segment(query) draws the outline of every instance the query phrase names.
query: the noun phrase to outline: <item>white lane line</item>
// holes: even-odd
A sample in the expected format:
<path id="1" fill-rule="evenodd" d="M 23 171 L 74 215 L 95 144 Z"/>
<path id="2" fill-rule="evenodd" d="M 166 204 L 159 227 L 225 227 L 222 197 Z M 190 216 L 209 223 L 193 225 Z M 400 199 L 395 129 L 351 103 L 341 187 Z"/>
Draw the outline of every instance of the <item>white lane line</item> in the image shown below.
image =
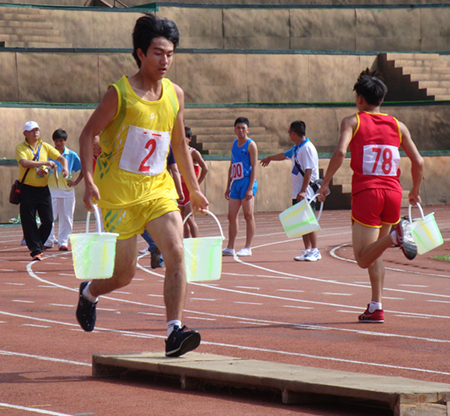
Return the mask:
<path id="1" fill-rule="evenodd" d="M 442 277 L 446 277 L 446 278 L 450 277 L 450 275 L 439 274 L 431 273 L 427 273 L 411 270 L 406 270 L 397 268 L 389 267 L 385 267 L 386 271 L 387 270 L 395 271 L 403 273 L 414 274 L 422 276 Z M 337 249 L 347 246 L 351 246 L 351 243 L 345 243 L 331 249 L 330 251 L 330 255 L 336 259 L 348 262 L 355 263 L 356 265 L 356 261 L 352 259 L 348 259 L 337 255 L 336 252 Z"/>
<path id="2" fill-rule="evenodd" d="M 24 283 L 7 282 L 4 282 L 4 284 L 9 285 L 23 286 L 26 284 Z M 11 269 L 10 271 L 12 271 Z"/>
<path id="3" fill-rule="evenodd" d="M 349 293 L 339 293 L 327 292 L 323 292 L 318 294 L 323 295 L 341 296 L 353 296 L 353 294 Z"/>
<path id="4" fill-rule="evenodd" d="M 240 345 L 211 342 L 203 340 L 202 344 L 219 347 L 232 348 L 243 350 L 258 351 L 285 355 L 310 358 L 343 363 L 349 363 L 384 368 L 406 370 L 417 372 L 421 372 L 433 374 L 450 375 L 450 372 L 446 372 L 435 370 L 397 366 L 393 365 L 370 362 L 357 361 L 333 357 L 320 356 L 295 352 L 265 349 Z M 154 339 L 166 339 L 164 335 L 147 334 L 131 331 L 118 330 L 102 328 L 96 328 L 96 331 L 116 333 L 132 337 Z M 12 355 L 28 357 L 50 361 L 80 365 L 91 366 L 91 364 L 88 364 L 65 360 L 19 353 L 12 353 L 0 350 L 0 355 Z M 366 335 L 375 335 L 391 337 L 397 337 L 397 334 L 392 334 L 374 333 L 366 331 L 357 331 L 344 329 L 344 331 L 350 332 L 354 332 Z M 319 330 L 336 329 L 310 325 L 295 325 L 296 328 L 301 328 Z M 64 325 L 77 326 L 74 324 L 68 324 L 63 322 L 53 321 L 54 323 L 58 323 Z M 430 339 L 434 342 L 450 342 L 450 340 L 440 340 Z M 412 339 L 418 339 L 418 337 L 406 336 L 401 337 Z M 44 319 L 24 317 L 30 319 L 48 321 Z M 1 311 L 0 312 L 7 315 L 19 316 Z M 249 322 L 244 318 L 239 318 L 244 322 Z M 259 323 L 263 322 L 261 319 Z M 272 321 L 265 321 L 269 323 Z"/>
<path id="5" fill-rule="evenodd" d="M 240 286 L 236 286 L 236 288 L 241 289 L 257 290 L 261 290 L 261 288 L 257 287 L 252 287 Z"/>
<path id="6" fill-rule="evenodd" d="M 446 304 L 450 304 L 450 301 L 440 300 L 434 300 L 430 299 L 428 300 L 427 301 L 427 302 L 442 303 Z"/>
<path id="7" fill-rule="evenodd" d="M 0 411 L 2 407 L 11 409 L 27 411 L 27 412 L 41 414 L 51 416 L 74 416 L 71 414 L 67 414 L 58 412 L 54 412 L 49 410 L 43 410 L 16 405 L 5 403 L 1 403 L 0 401 Z"/>
<path id="8" fill-rule="evenodd" d="M 427 288 L 430 286 L 426 285 L 422 285 L 406 284 L 398 284 L 398 286 L 405 287 L 410 287 L 423 288 Z"/>
<path id="9" fill-rule="evenodd" d="M 308 307 L 292 305 L 282 305 L 282 307 L 288 308 L 301 309 L 305 309 L 310 310 L 315 308 L 312 307 Z M 354 313 L 353 311 L 352 313 Z"/>
<path id="10" fill-rule="evenodd" d="M 235 256 L 234 260 L 239 263 L 251 267 L 271 273 L 280 274 L 280 275 L 289 276 L 296 279 L 300 279 L 312 281 L 327 284 L 333 283 L 337 285 L 355 287 L 367 288 L 367 285 L 363 285 L 352 283 L 316 278 L 310 276 L 298 275 L 292 274 L 287 272 L 283 272 L 271 269 L 251 263 L 244 262 L 241 258 Z M 424 295 L 428 296 L 432 296 L 450 298 L 450 295 L 440 294 L 425 292 L 419 292 L 410 290 L 402 289 L 398 289 L 386 287 L 382 289 L 386 292 L 387 291 L 404 293 L 420 295 L 422 298 Z M 417 272 L 415 273 L 427 276 L 431 276 L 450 277 L 450 275 L 441 275 L 419 273 Z M 398 271 L 406 272 L 406 271 L 399 269 Z M 390 269 L 392 270 L 396 270 L 398 269 Z M 191 284 L 195 284 L 193 281 Z"/>
<path id="11" fill-rule="evenodd" d="M 21 303 L 35 303 L 34 301 L 22 300 L 16 299 L 11 300 L 12 302 Z"/>
<path id="12" fill-rule="evenodd" d="M 304 290 L 288 289 L 276 289 L 277 291 L 286 292 L 300 293 L 304 293 L 305 292 Z"/>
<path id="13" fill-rule="evenodd" d="M 259 306 L 263 305 L 263 303 L 251 302 L 237 301 L 232 302 L 238 304 L 250 305 L 254 305 Z"/>
<path id="14" fill-rule="evenodd" d="M 50 326 L 45 325 L 29 324 L 22 324 L 22 326 L 32 327 L 41 328 L 50 328 Z"/>
<path id="15" fill-rule="evenodd" d="M 64 307 L 71 308 L 75 308 L 76 305 L 72 304 L 60 304 L 50 303 L 49 306 Z"/>
<path id="16" fill-rule="evenodd" d="M 0 355 L 9 356 L 17 356 L 27 358 L 35 359 L 43 361 L 47 361 L 55 363 L 59 363 L 76 365 L 85 366 L 92 366 L 92 363 L 86 363 L 63 359 L 56 358 L 37 355 L 31 354 L 14 352 L 5 350 L 0 350 Z"/>

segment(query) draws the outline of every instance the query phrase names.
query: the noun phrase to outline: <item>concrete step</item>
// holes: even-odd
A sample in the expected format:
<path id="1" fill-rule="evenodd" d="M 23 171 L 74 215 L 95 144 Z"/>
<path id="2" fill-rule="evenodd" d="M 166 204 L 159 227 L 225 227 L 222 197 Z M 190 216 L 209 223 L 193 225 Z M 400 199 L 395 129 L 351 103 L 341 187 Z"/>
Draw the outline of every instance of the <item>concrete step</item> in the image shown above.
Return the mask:
<path id="1" fill-rule="evenodd" d="M 36 26 L 36 22 L 34 21 L 25 21 L 4 20 L 0 21 L 0 28 L 6 27 L 13 28 L 35 28 Z M 42 21 L 41 23 L 40 21 L 38 27 L 41 29 L 47 28 L 48 29 L 53 29 L 53 27 L 52 23 L 46 21 Z"/>
<path id="2" fill-rule="evenodd" d="M 201 135 L 197 135 L 197 142 L 203 143 L 203 147 L 213 144 L 213 145 L 218 144 L 226 144 L 229 148 L 231 152 L 232 144 L 236 138 L 233 134 L 226 134 L 224 135 L 207 135 L 205 136 Z M 254 135 L 251 137 L 256 143 L 259 147 L 259 143 L 265 142 L 274 144 L 278 145 L 278 141 L 274 139 L 272 135 L 262 134 L 258 135 Z"/>
<path id="3" fill-rule="evenodd" d="M 46 43 L 62 44 L 66 43 L 66 39 L 61 37 L 53 36 L 54 37 L 41 36 L 37 36 L 17 35 L 9 34 L 7 35 L 0 35 L 0 41 L 4 41 L 6 47 L 12 42 L 25 42 L 30 44 L 35 43 L 41 43 L 48 44 Z"/>
<path id="4" fill-rule="evenodd" d="M 121 377 L 125 372 L 129 378 L 133 374 L 144 374 L 148 377 L 175 377 L 183 391 L 200 389 L 206 384 L 230 387 L 248 387 L 262 392 L 273 391 L 281 393 L 281 400 L 283 404 L 322 402 L 326 400 L 353 399 L 366 404 L 379 403 L 389 407 L 395 416 L 442 416 L 447 415 L 448 401 L 450 401 L 450 384 L 379 375 L 358 373 L 280 363 L 191 352 L 179 358 L 166 358 L 163 352 L 155 353 L 146 352 L 114 355 L 94 355 L 92 361 L 92 373 L 94 377 Z"/>
<path id="5" fill-rule="evenodd" d="M 430 96 L 435 95 L 433 96 L 440 95 L 450 95 L 450 88 L 427 88 L 427 95 Z"/>
<path id="6" fill-rule="evenodd" d="M 436 80 L 435 81 L 431 80 L 423 80 L 425 81 L 420 80 L 419 83 L 419 87 L 420 89 L 429 88 L 450 88 L 450 80 L 446 81 Z"/>
<path id="7" fill-rule="evenodd" d="M 233 124 L 225 126 L 220 126 L 216 125 L 206 126 L 204 124 L 194 127 L 191 122 L 188 126 L 192 128 L 192 133 L 198 136 L 223 136 L 221 135 L 228 136 L 235 136 L 233 129 Z M 250 137 L 254 136 L 258 136 L 266 133 L 266 127 L 252 127 L 249 135 Z"/>
<path id="8" fill-rule="evenodd" d="M 40 10 L 39 8 L 27 7 L 19 7 L 21 6 L 15 7 L 10 7 L 0 6 L 0 14 L 15 14 L 13 15 L 22 14 L 28 15 L 33 14 L 40 14 Z"/>
<path id="9" fill-rule="evenodd" d="M 206 119 L 202 118 L 196 119 L 190 117 L 185 119 L 185 124 L 193 129 L 197 129 L 199 127 L 225 127 L 232 131 L 233 131 L 235 119 Z M 250 129 L 253 131 L 253 127 Z"/>
<path id="10" fill-rule="evenodd" d="M 11 21 L 27 21 L 40 22 L 44 22 L 46 21 L 46 17 L 42 15 L 34 13 L 25 14 L 17 13 L 0 13 L 0 20 Z M 33 10 L 35 9 L 31 9 L 29 10 Z"/>
<path id="11" fill-rule="evenodd" d="M 395 62 L 395 67 L 430 67 L 434 68 L 443 67 L 448 67 L 448 62 L 445 60 L 422 60 L 416 59 L 412 60 L 398 59 L 397 59 L 393 62 Z"/>
<path id="12" fill-rule="evenodd" d="M 449 101 L 450 99 L 450 95 L 436 95 L 435 98 L 436 101 Z"/>
<path id="13" fill-rule="evenodd" d="M 30 28 L 8 27 L 0 27 L 0 36 L 7 35 L 28 36 L 26 37 L 37 36 L 44 36 L 49 38 L 54 37 L 59 37 L 59 31 L 51 28 L 43 27 L 45 28 L 37 27 Z"/>
<path id="14" fill-rule="evenodd" d="M 450 73 L 437 73 L 431 72 L 433 73 L 417 73 L 409 74 L 410 78 L 412 82 L 417 81 L 426 81 L 430 80 L 437 81 L 449 81 L 450 79 Z"/>
<path id="15" fill-rule="evenodd" d="M 73 48 L 73 44 L 67 43 L 53 43 L 51 38 L 49 41 L 45 42 L 5 42 L 5 47 L 14 48 Z M 0 41 L 1 43 L 1 38 Z"/>
<path id="16" fill-rule="evenodd" d="M 408 66 L 403 66 L 402 69 L 403 74 L 427 74 L 431 73 L 436 74 L 450 74 L 450 67 L 444 66 L 446 67 L 428 67 L 420 66 L 422 67 Z"/>
<path id="17" fill-rule="evenodd" d="M 400 59 L 409 60 L 437 60 L 441 59 L 439 54 L 435 54 L 413 53 L 389 53 L 389 52 L 385 55 L 387 56 L 387 60 L 391 61 Z"/>

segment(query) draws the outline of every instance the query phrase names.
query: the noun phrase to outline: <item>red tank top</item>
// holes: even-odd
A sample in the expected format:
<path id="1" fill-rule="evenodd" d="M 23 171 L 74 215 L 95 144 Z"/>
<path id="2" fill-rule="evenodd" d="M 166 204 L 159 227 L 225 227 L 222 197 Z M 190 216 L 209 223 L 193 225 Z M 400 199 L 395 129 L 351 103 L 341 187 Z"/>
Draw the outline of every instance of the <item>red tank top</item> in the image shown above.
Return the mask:
<path id="1" fill-rule="evenodd" d="M 378 114 L 363 112 L 356 113 L 358 124 L 356 130 L 350 143 L 351 161 L 351 167 L 353 171 L 352 184 L 352 195 L 366 189 L 375 188 L 397 190 L 402 193 L 402 189 L 399 181 L 400 171 L 399 167 L 400 159 L 399 149 L 401 142 L 401 135 L 398 121 L 392 116 L 385 114 Z"/>

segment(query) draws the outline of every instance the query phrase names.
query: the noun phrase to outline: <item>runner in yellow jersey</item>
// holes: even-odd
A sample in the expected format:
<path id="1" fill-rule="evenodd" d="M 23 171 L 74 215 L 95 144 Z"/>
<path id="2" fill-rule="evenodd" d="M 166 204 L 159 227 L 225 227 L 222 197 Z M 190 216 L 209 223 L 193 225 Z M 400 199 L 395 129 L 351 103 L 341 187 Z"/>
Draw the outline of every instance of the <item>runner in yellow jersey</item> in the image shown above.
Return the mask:
<path id="1" fill-rule="evenodd" d="M 195 175 L 189 150 L 184 139 L 184 94 L 181 88 L 164 78 L 171 65 L 179 38 L 178 30 L 174 22 L 147 14 L 137 20 L 133 33 L 133 55 L 139 68 L 137 73 L 129 78 L 125 76 L 110 87 L 82 131 L 80 138 L 80 154 L 85 181 L 84 203 L 88 210 L 92 210 L 95 201 L 101 209 L 105 231 L 119 233 L 114 272 L 110 279 L 96 280 L 81 283 L 76 317 L 84 331 L 92 331 L 95 325 L 97 297 L 129 284 L 134 276 L 136 267 L 137 237 L 146 229 L 154 240 L 164 257 L 166 266 L 164 289 L 167 323 L 166 356 L 176 357 L 194 349 L 200 344 L 200 335 L 197 331 L 189 330 L 181 324 L 186 288 L 186 283 L 182 241 L 183 231 L 182 223 L 176 200 L 178 196 L 171 177 L 166 171 L 166 157 L 171 143 L 177 163 L 189 189 L 193 209 L 199 211 L 207 209 L 208 201 L 201 192 Z M 99 134 L 102 151 L 93 174 L 92 163 L 94 137 Z"/>

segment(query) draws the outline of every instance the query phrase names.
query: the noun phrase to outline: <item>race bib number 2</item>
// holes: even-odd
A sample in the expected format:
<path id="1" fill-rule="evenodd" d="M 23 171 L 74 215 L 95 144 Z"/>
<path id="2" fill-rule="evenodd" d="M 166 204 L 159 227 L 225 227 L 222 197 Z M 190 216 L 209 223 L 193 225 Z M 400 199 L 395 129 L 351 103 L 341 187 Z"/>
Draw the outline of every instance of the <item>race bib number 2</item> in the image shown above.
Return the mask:
<path id="1" fill-rule="evenodd" d="M 170 140 L 170 132 L 162 132 L 131 126 L 130 125 L 128 132 L 122 154 L 119 164 L 119 168 L 131 172 L 144 175 L 155 176 L 163 172 L 165 168 L 166 158 Z"/>
<path id="2" fill-rule="evenodd" d="M 367 175 L 388 176 L 396 176 L 397 174 L 400 162 L 400 155 L 397 147 L 388 145 L 366 145 L 363 149 L 363 174 Z"/>

